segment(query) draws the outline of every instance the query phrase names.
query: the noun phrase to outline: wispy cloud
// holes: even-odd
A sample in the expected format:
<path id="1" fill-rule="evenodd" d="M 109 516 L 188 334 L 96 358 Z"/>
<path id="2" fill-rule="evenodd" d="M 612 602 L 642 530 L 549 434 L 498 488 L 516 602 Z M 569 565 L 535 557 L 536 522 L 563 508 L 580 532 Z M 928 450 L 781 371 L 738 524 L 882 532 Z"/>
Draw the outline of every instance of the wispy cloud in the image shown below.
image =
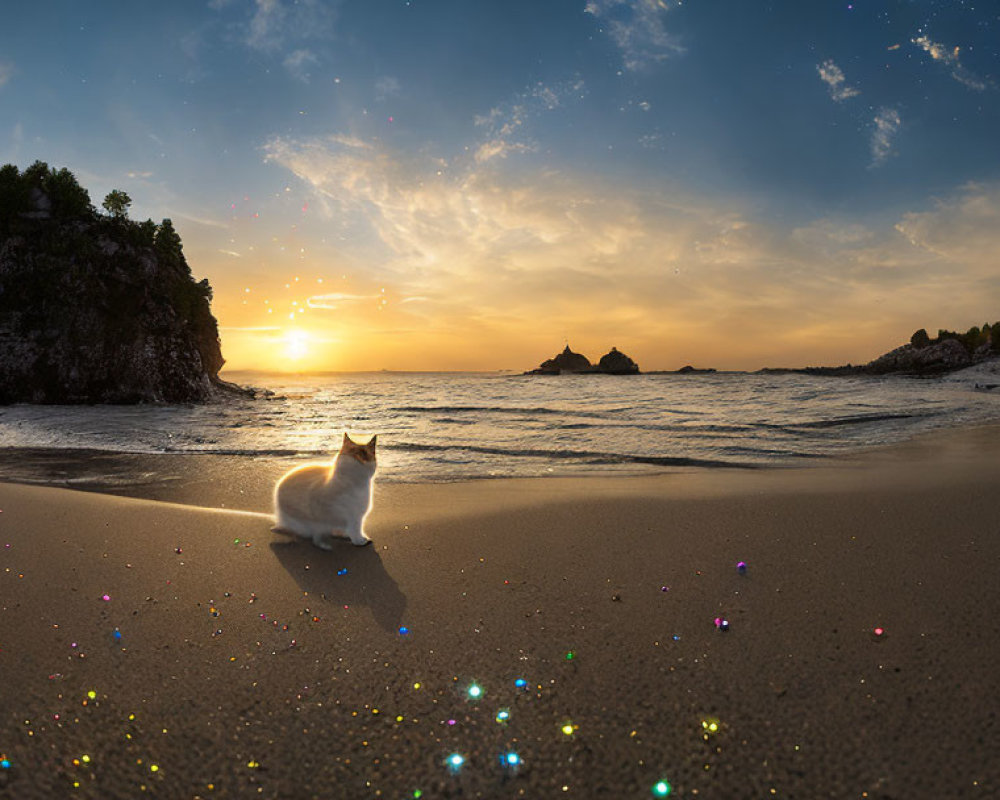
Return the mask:
<path id="1" fill-rule="evenodd" d="M 827 85 L 831 98 L 835 101 L 840 102 L 860 94 L 859 90 L 846 84 L 846 80 L 843 72 L 831 58 L 816 66 L 817 70 L 822 81 Z"/>
<path id="2" fill-rule="evenodd" d="M 995 279 L 995 254 L 1000 247 L 1000 187 L 972 187 L 929 210 L 908 213 L 885 225 L 855 218 L 823 219 L 791 229 L 761 219 L 737 201 L 709 200 L 675 185 L 646 190 L 589 175 L 541 170 L 519 176 L 468 156 L 453 158 L 442 176 L 436 160 L 391 149 L 385 142 L 338 138 L 272 139 L 265 150 L 269 161 L 290 170 L 330 206 L 331 218 L 351 221 L 353 241 L 373 235 L 365 281 L 356 288 L 314 296 L 309 304 L 318 315 L 335 306 L 337 323 L 367 329 L 381 300 L 379 285 L 392 297 L 373 336 L 385 335 L 384 346 L 406 364 L 443 342 L 468 341 L 468 364 L 480 363 L 483 343 L 503 339 L 507 356 L 531 364 L 541 338 L 557 340 L 567 331 L 578 348 L 597 351 L 612 341 L 645 364 L 644 347 L 664 364 L 664 340 L 680 353 L 694 352 L 717 366 L 755 367 L 770 363 L 838 363 L 871 359 L 885 342 L 945 315 L 989 314 L 986 282 Z M 898 111 L 882 108 L 876 128 L 884 138 L 880 158 L 888 158 L 900 120 Z M 710 332 L 721 324 L 746 331 L 745 343 L 720 342 L 716 350 Z M 386 331 L 409 330 L 405 344 Z M 942 317 L 941 325 L 959 324 Z"/>
<path id="3" fill-rule="evenodd" d="M 990 82 L 978 76 L 960 63 L 960 50 L 959 46 L 951 47 L 932 41 L 926 34 L 911 39 L 911 42 L 921 48 L 935 61 L 950 68 L 951 77 L 968 88 L 978 91 L 984 91 L 991 86 Z"/>
<path id="4" fill-rule="evenodd" d="M 303 43 L 310 40 L 326 38 L 332 35 L 336 14 L 337 0 L 253 0 L 249 14 L 235 24 L 233 29 L 238 39 L 245 45 L 259 52 L 289 57 L 302 48 Z M 234 4 L 223 0 L 214 0 L 209 6 L 220 13 Z"/>
<path id="5" fill-rule="evenodd" d="M 283 64 L 290 74 L 297 79 L 305 83 L 309 83 L 311 76 L 310 68 L 319 64 L 319 60 L 314 53 L 307 49 L 299 49 L 293 51 L 285 57 Z"/>
<path id="6" fill-rule="evenodd" d="M 335 310 L 346 305 L 369 302 L 374 302 L 379 303 L 384 299 L 384 295 L 380 294 L 363 295 L 359 294 L 341 293 L 327 293 L 325 294 L 312 296 L 307 299 L 307 304 L 310 308 L 319 309 Z"/>
<path id="7" fill-rule="evenodd" d="M 14 73 L 14 64 L 7 62 L 0 62 L 0 89 L 9 82 Z"/>
<path id="8" fill-rule="evenodd" d="M 970 183 L 954 194 L 937 200 L 931 210 L 905 213 L 895 227 L 912 244 L 956 266 L 961 265 L 959 274 L 974 275 L 984 279 L 996 280 L 996 253 L 1000 251 L 1000 183 Z"/>
<path id="9" fill-rule="evenodd" d="M 375 97 L 377 102 L 382 102 L 391 97 L 398 96 L 401 92 L 401 85 L 397 78 L 390 76 L 383 76 L 376 81 L 375 86 Z"/>
<path id="10" fill-rule="evenodd" d="M 591 14 L 605 26 L 612 39 L 621 51 L 625 68 L 631 71 L 641 70 L 686 52 L 678 38 L 667 30 L 664 17 L 671 8 L 681 5 L 680 0 L 588 0 L 584 10 Z"/>
<path id="11" fill-rule="evenodd" d="M 873 121 L 873 128 L 870 145 L 872 157 L 871 167 L 877 167 L 884 163 L 893 153 L 893 142 L 902 122 L 901 116 L 897 110 L 889 107 L 880 107 Z"/>
<path id="12" fill-rule="evenodd" d="M 538 146 L 526 135 L 527 122 L 545 112 L 555 110 L 571 99 L 578 99 L 586 89 L 582 79 L 554 84 L 538 83 L 529 89 L 516 95 L 510 102 L 496 106 L 484 115 L 477 115 L 474 120 L 476 126 L 484 132 L 485 138 L 478 143 L 475 152 L 475 159 L 482 163 L 514 153 L 534 151 Z"/>
<path id="13" fill-rule="evenodd" d="M 255 0 L 255 11 L 248 24 L 246 43 L 251 47 L 262 50 L 275 50 L 280 47 L 285 36 L 285 29 L 288 12 L 280 0 Z"/>

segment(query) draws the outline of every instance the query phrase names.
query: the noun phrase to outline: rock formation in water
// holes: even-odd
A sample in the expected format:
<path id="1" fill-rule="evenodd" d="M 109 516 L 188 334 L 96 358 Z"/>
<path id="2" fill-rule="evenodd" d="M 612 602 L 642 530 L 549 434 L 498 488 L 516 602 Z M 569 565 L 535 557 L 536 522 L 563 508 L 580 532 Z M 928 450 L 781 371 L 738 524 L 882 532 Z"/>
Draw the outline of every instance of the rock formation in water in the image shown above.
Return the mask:
<path id="1" fill-rule="evenodd" d="M 761 372 L 794 372 L 823 375 L 879 375 L 894 374 L 918 376 L 929 376 L 946 373 L 986 361 L 1000 359 L 1000 321 L 991 325 L 987 323 L 982 328 L 974 327 L 963 333 L 940 330 L 937 337 L 931 339 L 924 329 L 916 331 L 911 337 L 910 343 L 902 345 L 863 365 L 847 365 L 835 367 L 808 367 L 801 369 L 766 369 Z"/>
<path id="2" fill-rule="evenodd" d="M 567 345 L 562 352 L 554 357 L 543 362 L 536 370 L 532 370 L 530 374 L 555 374 L 588 372 L 592 370 L 592 366 L 589 360 L 581 354 L 573 352 Z"/>
<path id="3" fill-rule="evenodd" d="M 125 218 L 122 203 L 109 207 L 110 216 L 99 215 L 91 206 L 89 196 L 68 170 L 51 171 L 45 163 L 37 162 L 22 173 L 12 164 L 0 168 L 0 403 L 112 403 L 205 401 L 221 390 L 237 388 L 217 378 L 223 364 L 217 323 L 210 310 L 211 290 L 207 280 L 195 281 L 184 257 L 180 239 L 170 221 L 136 223 Z"/>
<path id="4" fill-rule="evenodd" d="M 613 346 L 610 351 L 599 359 L 597 367 L 597 371 L 607 374 L 621 375 L 634 374 L 639 374 L 639 367 L 630 357 L 619 351 Z"/>
<path id="5" fill-rule="evenodd" d="M 584 355 L 571 351 L 568 344 L 563 351 L 554 357 L 543 362 L 538 368 L 529 371 L 524 374 L 545 375 L 574 374 L 611 374 L 616 375 L 639 374 L 638 365 L 630 358 L 613 347 L 610 352 L 601 358 L 599 364 L 593 365 Z"/>
<path id="6" fill-rule="evenodd" d="M 909 343 L 882 355 L 861 368 L 865 372 L 878 375 L 894 373 L 927 374 L 950 371 L 968 366 L 973 363 L 973 357 L 960 342 L 954 339 L 947 339 L 938 343 L 919 348 Z"/>

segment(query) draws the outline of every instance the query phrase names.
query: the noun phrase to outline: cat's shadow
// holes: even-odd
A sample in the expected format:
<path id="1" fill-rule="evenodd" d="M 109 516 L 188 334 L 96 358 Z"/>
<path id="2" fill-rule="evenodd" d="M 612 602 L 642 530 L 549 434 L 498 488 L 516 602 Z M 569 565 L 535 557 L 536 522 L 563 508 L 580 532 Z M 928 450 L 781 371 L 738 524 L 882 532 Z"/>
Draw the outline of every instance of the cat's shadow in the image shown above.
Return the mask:
<path id="1" fill-rule="evenodd" d="M 292 539 L 271 542 L 270 547 L 281 564 L 311 598 L 319 598 L 327 602 L 340 605 L 364 605 L 369 607 L 378 625 L 387 631 L 396 632 L 402 623 L 407 603 L 406 597 L 386 569 L 374 545 L 360 548 L 346 542 L 330 551 L 321 550 L 304 541 Z"/>

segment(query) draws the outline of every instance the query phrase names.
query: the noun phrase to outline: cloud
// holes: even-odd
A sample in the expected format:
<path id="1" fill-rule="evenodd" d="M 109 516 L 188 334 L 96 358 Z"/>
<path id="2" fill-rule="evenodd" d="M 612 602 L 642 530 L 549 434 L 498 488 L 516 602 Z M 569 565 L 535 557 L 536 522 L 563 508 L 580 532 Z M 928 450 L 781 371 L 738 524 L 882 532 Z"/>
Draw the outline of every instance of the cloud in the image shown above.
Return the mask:
<path id="1" fill-rule="evenodd" d="M 389 76 L 383 76 L 376 81 L 375 85 L 376 101 L 382 102 L 391 97 L 398 96 L 401 92 L 401 86 L 399 82 L 395 77 Z"/>
<path id="2" fill-rule="evenodd" d="M 321 309 L 334 310 L 346 305 L 368 302 L 379 302 L 384 299 L 384 295 L 380 294 L 363 295 L 346 293 L 327 293 L 327 294 L 311 296 L 307 300 L 308 307 L 315 309 Z"/>
<path id="3" fill-rule="evenodd" d="M 319 64 L 319 59 L 310 50 L 304 49 L 299 49 L 290 53 L 283 61 L 284 66 L 293 77 L 305 83 L 310 82 L 311 74 L 308 69 Z"/>
<path id="4" fill-rule="evenodd" d="M 910 41 L 922 49 L 935 61 L 950 68 L 951 77 L 968 88 L 978 91 L 983 91 L 990 87 L 991 83 L 981 78 L 960 63 L 960 48 L 956 46 L 951 48 L 945 45 L 932 41 L 927 35 L 922 35 Z"/>
<path id="5" fill-rule="evenodd" d="M 897 110 L 889 107 L 880 107 L 873 121 L 874 128 L 871 139 L 872 167 L 881 166 L 893 153 L 893 140 L 901 125 L 901 116 Z"/>
<path id="6" fill-rule="evenodd" d="M 816 220 L 792 227 L 762 219 L 750 203 L 707 198 L 675 184 L 645 189 L 592 174 L 548 170 L 514 173 L 469 155 L 453 157 L 441 176 L 437 159 L 347 137 L 276 138 L 264 148 L 268 161 L 291 171 L 327 206 L 330 219 L 346 225 L 347 240 L 357 243 L 349 256 L 367 267 L 350 290 L 312 296 L 308 304 L 319 316 L 336 307 L 328 325 L 352 325 L 389 354 L 383 364 L 427 364 L 428 352 L 468 353 L 467 366 L 481 363 L 483 348 L 503 340 L 505 352 L 530 365 L 541 341 L 569 335 L 576 349 L 596 352 L 614 342 L 648 368 L 679 366 L 696 358 L 720 367 L 754 368 L 768 364 L 842 363 L 868 360 L 918 327 L 961 326 L 968 315 L 988 317 L 996 296 L 995 253 L 1000 251 L 1000 186 L 971 186 L 927 209 L 916 208 L 885 223 L 852 217 Z M 899 127 L 898 113 L 882 109 L 887 138 Z M 375 321 L 372 306 L 381 307 L 381 285 L 391 300 Z M 719 330 L 741 330 L 739 341 L 717 335 Z M 388 332 L 410 330 L 404 342 Z"/>
<path id="7" fill-rule="evenodd" d="M 835 101 L 840 102 L 860 94 L 859 90 L 846 85 L 844 74 L 831 58 L 816 66 L 820 78 L 828 87 L 831 98 Z"/>
<path id="8" fill-rule="evenodd" d="M 0 88 L 7 84 L 13 75 L 14 73 L 14 64 L 7 62 L 0 62 Z"/>
<path id="9" fill-rule="evenodd" d="M 625 68 L 631 71 L 643 70 L 675 56 L 681 55 L 686 51 L 677 38 L 666 29 L 664 18 L 667 11 L 680 4 L 679 0 L 589 0 L 584 9 L 607 27 L 609 35 L 621 51 Z"/>
<path id="10" fill-rule="evenodd" d="M 326 38 L 332 35 L 338 2 L 327 0 L 253 0 L 249 14 L 233 26 L 238 39 L 246 46 L 262 53 L 291 55 L 309 40 Z M 216 0 L 208 5 L 218 12 L 223 12 L 233 4 L 224 0 Z"/>
<path id="11" fill-rule="evenodd" d="M 936 201 L 931 210 L 905 213 L 895 227 L 911 244 L 951 264 L 960 265 L 959 273 L 972 273 L 984 278 L 996 275 L 996 255 L 1000 250 L 1000 183 L 973 183 L 962 187 L 957 193 Z"/>
<path id="12" fill-rule="evenodd" d="M 477 115 L 474 119 L 475 126 L 484 132 L 484 137 L 477 146 L 475 152 L 475 160 L 482 163 L 516 153 L 532 152 L 538 149 L 536 143 L 526 136 L 525 130 L 529 122 L 543 113 L 555 110 L 571 99 L 579 98 L 586 88 L 584 82 L 578 79 L 554 84 L 538 83 L 526 90 L 517 94 L 511 101 L 497 106 L 484 115 Z"/>

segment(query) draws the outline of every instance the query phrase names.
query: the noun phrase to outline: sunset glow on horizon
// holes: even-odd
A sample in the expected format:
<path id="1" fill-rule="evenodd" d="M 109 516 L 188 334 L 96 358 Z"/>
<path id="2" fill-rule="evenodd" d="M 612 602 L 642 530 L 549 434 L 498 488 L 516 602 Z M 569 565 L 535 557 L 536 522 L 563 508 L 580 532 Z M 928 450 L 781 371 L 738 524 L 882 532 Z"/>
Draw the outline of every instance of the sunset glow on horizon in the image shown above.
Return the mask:
<path id="1" fill-rule="evenodd" d="M 97 204 L 114 187 L 130 193 L 132 219 L 173 218 L 194 276 L 211 281 L 227 370 L 528 370 L 568 345 L 595 361 L 614 345 L 648 370 L 694 366 L 732 369 L 864 362 L 908 340 L 914 329 L 965 328 L 1000 317 L 1000 150 L 1000 13 L 967 2 L 713 3 L 642 0 L 561 0 L 546 2 L 208 0 L 200 4 L 108 9 L 71 3 L 15 5 L 0 38 L 0 164 L 40 161 L 72 170 Z"/>

